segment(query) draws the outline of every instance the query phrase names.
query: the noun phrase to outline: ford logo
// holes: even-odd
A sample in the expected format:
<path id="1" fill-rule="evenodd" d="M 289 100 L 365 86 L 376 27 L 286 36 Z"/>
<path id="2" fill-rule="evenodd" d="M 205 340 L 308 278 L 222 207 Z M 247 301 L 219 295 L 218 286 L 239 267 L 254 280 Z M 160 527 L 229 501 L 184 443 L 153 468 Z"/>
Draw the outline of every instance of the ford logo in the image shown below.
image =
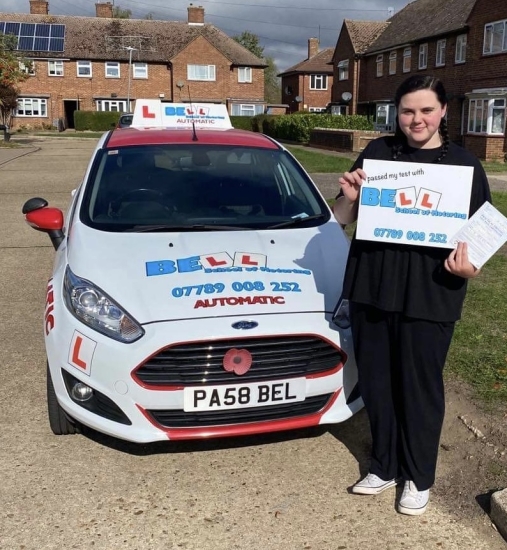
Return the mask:
<path id="1" fill-rule="evenodd" d="M 240 321 L 233 324 L 232 323 L 232 328 L 239 330 L 249 330 L 257 327 L 258 323 L 254 321 Z"/>

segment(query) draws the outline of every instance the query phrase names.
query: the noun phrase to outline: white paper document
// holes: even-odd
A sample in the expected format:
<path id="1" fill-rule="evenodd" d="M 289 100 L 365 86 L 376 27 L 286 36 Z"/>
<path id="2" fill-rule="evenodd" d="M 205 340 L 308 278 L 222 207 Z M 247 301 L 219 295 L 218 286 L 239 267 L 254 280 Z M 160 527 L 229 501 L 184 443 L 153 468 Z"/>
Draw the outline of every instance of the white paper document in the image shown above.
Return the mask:
<path id="1" fill-rule="evenodd" d="M 485 202 L 455 235 L 451 239 L 451 243 L 455 248 L 458 242 L 466 242 L 468 245 L 468 252 L 469 260 L 476 268 L 480 268 L 498 251 L 501 246 L 507 242 L 507 218 L 500 213 L 491 203 Z"/>

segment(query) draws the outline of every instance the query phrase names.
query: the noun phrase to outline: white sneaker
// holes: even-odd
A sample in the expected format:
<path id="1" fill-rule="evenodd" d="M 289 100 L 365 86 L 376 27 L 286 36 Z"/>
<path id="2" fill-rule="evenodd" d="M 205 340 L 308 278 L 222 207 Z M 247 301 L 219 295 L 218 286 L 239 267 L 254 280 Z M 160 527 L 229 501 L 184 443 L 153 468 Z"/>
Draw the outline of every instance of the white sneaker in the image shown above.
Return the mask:
<path id="1" fill-rule="evenodd" d="M 408 515 L 420 515 L 425 512 L 429 499 L 429 490 L 419 491 L 413 481 L 406 481 L 402 495 L 398 505 L 398 512 Z"/>
<path id="2" fill-rule="evenodd" d="M 386 481 L 380 478 L 374 474 L 368 473 L 367 476 L 360 481 L 353 485 L 351 491 L 356 494 L 371 495 L 376 495 L 381 493 L 385 490 L 395 486 L 397 484 L 397 480 L 393 479 Z"/>

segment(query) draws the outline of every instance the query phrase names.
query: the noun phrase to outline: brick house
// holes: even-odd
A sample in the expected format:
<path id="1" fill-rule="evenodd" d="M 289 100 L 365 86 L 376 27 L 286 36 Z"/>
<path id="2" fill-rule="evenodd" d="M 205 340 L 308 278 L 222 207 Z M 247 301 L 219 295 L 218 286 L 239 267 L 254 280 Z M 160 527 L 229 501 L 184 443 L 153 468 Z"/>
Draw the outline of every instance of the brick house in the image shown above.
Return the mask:
<path id="1" fill-rule="evenodd" d="M 264 112 L 264 62 L 213 25 L 204 23 L 204 8 L 189 5 L 187 22 L 120 19 L 114 19 L 112 2 L 96 3 L 96 17 L 59 16 L 50 15 L 48 0 L 30 0 L 30 14 L 0 13 L 0 32 L 18 35 L 18 48 L 32 63 L 31 77 L 21 84 L 17 110 L 13 119 L 13 126 L 41 127 L 63 121 L 65 127 L 73 127 L 73 114 L 75 110 L 129 111 L 137 97 L 150 98 L 162 98 L 171 102 L 187 102 L 192 101 L 224 103 L 232 115 L 251 115 Z"/>
<path id="2" fill-rule="evenodd" d="M 396 89 L 403 80 L 412 74 L 433 74 L 443 81 L 448 94 L 448 126 L 451 139 L 473 151 L 479 158 L 504 160 L 507 150 L 507 143 L 505 127 L 507 100 L 507 2 L 486 0 L 415 0 L 386 21 L 385 29 L 361 54 L 357 64 L 361 72 L 349 76 L 352 101 L 357 101 L 357 113 L 373 117 L 379 130 L 390 131 L 394 129 L 396 115 L 393 98 Z M 334 55 L 334 63 L 339 58 L 354 62 L 354 53 L 347 44 L 342 28 Z"/>
<path id="3" fill-rule="evenodd" d="M 331 101 L 331 113 L 336 114 L 357 114 L 357 106 L 359 90 L 359 79 L 361 72 L 362 54 L 388 26 L 388 22 L 370 21 L 356 21 L 344 19 L 337 43 L 332 56 L 333 76 L 333 85 Z"/>
<path id="4" fill-rule="evenodd" d="M 319 52 L 319 40 L 311 37 L 308 41 L 308 55 L 307 59 L 276 75 L 281 78 L 282 96 L 282 103 L 289 105 L 289 113 L 300 111 L 319 112 L 324 111 L 330 102 L 333 84 L 333 71 L 330 63 L 333 51 L 330 47 Z"/>

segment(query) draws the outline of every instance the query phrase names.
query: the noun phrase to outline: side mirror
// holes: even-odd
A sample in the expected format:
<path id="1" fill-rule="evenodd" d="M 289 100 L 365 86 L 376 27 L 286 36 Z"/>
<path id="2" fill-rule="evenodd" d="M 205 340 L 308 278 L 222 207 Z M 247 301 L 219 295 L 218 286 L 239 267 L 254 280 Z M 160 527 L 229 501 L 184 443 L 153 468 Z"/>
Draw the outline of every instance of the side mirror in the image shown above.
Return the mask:
<path id="1" fill-rule="evenodd" d="M 56 208 L 48 207 L 48 203 L 45 199 L 36 197 L 26 201 L 22 208 L 22 212 L 25 216 L 26 222 L 34 229 L 48 234 L 55 249 L 56 250 L 64 239 L 63 227 L 64 223 L 64 216 L 62 211 Z"/>

